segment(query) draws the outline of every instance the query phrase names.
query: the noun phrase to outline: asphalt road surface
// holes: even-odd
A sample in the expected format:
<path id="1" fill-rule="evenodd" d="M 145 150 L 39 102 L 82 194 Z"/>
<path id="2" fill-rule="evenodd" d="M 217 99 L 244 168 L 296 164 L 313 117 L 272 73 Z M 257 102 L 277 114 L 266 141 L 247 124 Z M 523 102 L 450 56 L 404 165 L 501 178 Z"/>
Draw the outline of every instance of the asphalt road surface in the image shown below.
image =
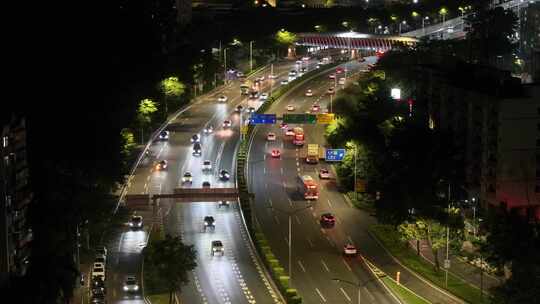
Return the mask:
<path id="1" fill-rule="evenodd" d="M 288 270 L 288 215 L 284 213 L 304 208 L 310 204 L 297 190 L 297 174 L 310 174 L 319 184 L 319 199 L 311 202 L 312 207 L 297 212 L 292 218 L 292 286 L 297 288 L 305 303 L 356 303 L 358 288 L 348 284 L 333 282 L 332 277 L 359 283 L 362 303 L 397 303 L 396 299 L 373 276 L 359 257 L 353 258 L 343 256 L 343 246 L 348 243 L 355 244 L 361 255 L 366 257 L 389 274 L 394 275 L 396 271 L 401 271 L 401 282 L 434 303 L 456 303 L 452 299 L 434 289 L 396 264 L 367 233 L 367 227 L 377 222 L 372 216 L 362 211 L 351 207 L 337 190 L 334 180 L 320 180 L 318 173 L 321 168 L 328 168 L 333 175 L 331 164 L 323 161 L 316 165 L 306 164 L 303 158 L 308 143 L 325 145 L 324 133 L 325 125 L 303 125 L 306 137 L 305 147 L 294 146 L 291 141 L 277 125 L 263 125 L 256 128 L 250 150 L 248 171 L 250 191 L 255 193 L 255 207 L 257 219 L 282 265 Z M 279 118 L 282 113 L 303 113 L 310 110 L 314 102 L 320 103 L 322 109 L 327 108 L 330 98 L 326 93 L 327 89 L 334 85 L 334 80 L 328 78 L 328 73 L 301 85 L 280 101 L 272 106 L 268 113 L 277 113 Z M 329 212 L 335 215 L 337 222 L 334 228 L 328 229 L 322 228 L 319 221 L 321 213 Z M 348 63 L 348 70 L 352 72 L 366 69 L 366 65 L 373 62 L 374 57 L 363 63 Z M 269 131 L 277 135 L 276 142 L 268 142 L 265 137 Z M 270 154 L 272 149 L 281 149 L 282 154 L 280 158 L 272 158 Z M 305 96 L 306 89 L 313 89 L 313 97 Z M 286 105 L 293 105 L 296 109 L 291 112 L 286 110 Z"/>
<path id="2" fill-rule="evenodd" d="M 111 258 L 108 263 L 107 272 L 108 297 L 110 303 L 144 303 L 141 293 L 127 294 L 122 291 L 123 281 L 127 275 L 136 275 L 140 282 L 140 275 L 142 257 L 141 252 L 147 242 L 149 226 L 163 224 L 167 233 L 182 236 L 186 244 L 194 244 L 197 251 L 197 260 L 198 266 L 191 274 L 190 283 L 182 289 L 181 299 L 183 303 L 276 303 L 276 296 L 255 258 L 254 253 L 248 243 L 248 236 L 241 222 L 237 204 L 232 201 L 229 207 L 219 207 L 215 202 L 199 203 L 174 203 L 162 200 L 159 212 L 163 221 L 152 223 L 151 212 L 137 212 L 144 216 L 145 226 L 144 231 L 131 231 L 126 228 L 108 247 Z M 193 187 L 201 187 L 203 181 L 209 181 L 213 187 L 234 187 L 235 173 L 234 167 L 236 151 L 239 143 L 239 133 L 240 115 L 233 112 L 236 105 L 243 104 L 245 108 L 249 106 L 258 107 L 261 101 L 248 101 L 245 96 L 240 96 L 239 82 L 236 81 L 220 90 L 204 96 L 167 126 L 170 136 L 168 141 L 156 141 L 151 147 L 151 156 L 143 160 L 131 180 L 127 194 L 145 194 L 172 193 L 174 188 L 183 187 L 181 179 L 186 170 L 193 174 Z M 294 63 L 274 65 L 274 74 L 281 76 L 273 82 L 269 80 L 264 81 L 263 90 L 269 91 L 271 82 L 273 88 L 279 87 L 281 79 L 287 78 L 287 73 Z M 212 240 L 222 240 L 226 252 L 224 256 L 210 256 L 210 245 Z M 197 133 L 201 136 L 202 156 L 192 156 L 191 136 Z M 207 215 L 213 216 L 216 221 L 215 230 L 204 231 L 203 218 Z M 161 171 L 154 169 L 155 162 L 167 159 L 169 169 Z M 232 175 L 229 181 L 223 181 L 218 178 L 218 172 L 224 168 Z M 203 173 L 201 165 L 204 159 L 212 162 L 212 170 Z M 209 125 L 214 126 L 214 132 L 207 135 L 203 134 L 203 129 Z M 231 128 L 223 128 L 222 124 L 225 119 L 229 119 L 233 122 Z M 218 103 L 217 97 L 225 94 L 228 98 L 227 103 Z M 253 76 L 268 75 L 271 71 L 267 69 Z M 247 119 L 249 113 L 244 113 L 243 119 Z"/>

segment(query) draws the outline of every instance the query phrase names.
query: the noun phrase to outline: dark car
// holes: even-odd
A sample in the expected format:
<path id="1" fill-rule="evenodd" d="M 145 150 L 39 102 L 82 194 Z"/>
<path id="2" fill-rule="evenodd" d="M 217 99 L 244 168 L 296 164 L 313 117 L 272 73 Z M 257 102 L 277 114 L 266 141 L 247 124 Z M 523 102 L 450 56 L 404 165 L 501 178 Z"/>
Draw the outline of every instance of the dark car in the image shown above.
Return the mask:
<path id="1" fill-rule="evenodd" d="M 244 108 L 242 105 L 238 105 L 235 109 L 236 112 L 242 112 Z"/>
<path id="2" fill-rule="evenodd" d="M 159 161 L 156 165 L 155 169 L 159 171 L 166 170 L 167 170 L 168 166 L 168 164 L 166 160 L 163 160 Z"/>
<path id="3" fill-rule="evenodd" d="M 165 131 L 160 132 L 159 137 L 160 140 L 168 140 L 169 138 L 169 131 L 163 130 Z"/>
<path id="4" fill-rule="evenodd" d="M 202 188 L 210 188 L 211 186 L 210 182 L 208 181 L 204 181 L 202 184 Z"/>
<path id="5" fill-rule="evenodd" d="M 133 215 L 129 223 L 130 228 L 135 229 L 141 229 L 143 226 L 143 217 L 139 215 Z"/>
<path id="6" fill-rule="evenodd" d="M 202 151 L 200 143 L 195 143 L 193 146 L 193 150 L 192 154 L 195 156 L 200 156 L 202 153 Z"/>
<path id="7" fill-rule="evenodd" d="M 320 222 L 323 227 L 330 228 L 334 226 L 336 222 L 335 216 L 330 213 L 323 213 L 320 218 Z"/>
<path id="8" fill-rule="evenodd" d="M 204 230 L 206 231 L 207 228 L 213 229 L 214 231 L 215 227 L 215 218 L 214 220 L 213 216 L 205 216 L 204 219 Z"/>
<path id="9" fill-rule="evenodd" d="M 230 178 L 230 173 L 226 170 L 221 170 L 219 173 L 219 177 L 221 180 L 228 181 Z"/>

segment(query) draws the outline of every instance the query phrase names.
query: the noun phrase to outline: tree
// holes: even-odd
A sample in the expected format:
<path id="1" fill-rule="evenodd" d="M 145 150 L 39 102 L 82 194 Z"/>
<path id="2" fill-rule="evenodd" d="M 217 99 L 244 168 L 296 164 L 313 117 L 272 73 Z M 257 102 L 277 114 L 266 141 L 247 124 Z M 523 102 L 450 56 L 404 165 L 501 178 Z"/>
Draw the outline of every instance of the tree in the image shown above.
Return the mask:
<path id="1" fill-rule="evenodd" d="M 408 241 L 412 240 L 416 241 L 416 245 L 417 255 L 420 255 L 420 240 L 425 239 L 425 236 L 424 229 L 420 229 L 424 225 L 420 222 L 410 222 L 406 221 L 398 226 L 398 230 L 401 234 L 403 240 Z"/>
<path id="2" fill-rule="evenodd" d="M 279 46 L 283 48 L 287 48 L 295 42 L 297 41 L 297 35 L 284 29 L 280 29 L 275 35 L 275 39 Z"/>
<path id="3" fill-rule="evenodd" d="M 469 61 L 477 61 L 486 64 L 494 63 L 494 59 L 498 56 L 502 56 L 510 54 L 515 50 L 516 46 L 511 37 L 514 35 L 518 25 L 518 20 L 515 14 L 510 10 L 505 10 L 501 7 L 490 8 L 490 1 L 482 0 L 476 0 L 472 12 L 465 18 L 466 30 L 467 34 L 466 36 L 469 43 Z"/>
<path id="4" fill-rule="evenodd" d="M 140 127 L 141 133 L 141 142 L 144 143 L 144 137 L 143 133 L 145 129 L 151 126 L 152 122 L 152 117 L 154 113 L 158 111 L 157 103 L 152 100 L 147 98 L 140 101 L 139 106 L 137 113 L 137 119 Z"/>
<path id="5" fill-rule="evenodd" d="M 156 240 L 148 248 L 148 259 L 160 276 L 162 282 L 166 285 L 169 292 L 169 303 L 172 303 L 173 295 L 176 291 L 181 291 L 181 286 L 187 284 L 189 281 L 188 274 L 191 270 L 195 269 L 197 265 L 196 260 L 196 252 L 193 245 L 185 245 L 178 236 L 174 237 L 166 235 L 164 240 Z"/>
<path id="6" fill-rule="evenodd" d="M 181 95 L 185 92 L 185 85 L 179 81 L 178 77 L 172 77 L 172 76 L 165 79 L 160 82 L 160 89 L 164 96 L 165 104 L 164 102 L 165 108 L 165 113 L 168 113 L 168 107 L 169 101 L 176 101 L 175 106 L 179 106 L 179 99 Z"/>

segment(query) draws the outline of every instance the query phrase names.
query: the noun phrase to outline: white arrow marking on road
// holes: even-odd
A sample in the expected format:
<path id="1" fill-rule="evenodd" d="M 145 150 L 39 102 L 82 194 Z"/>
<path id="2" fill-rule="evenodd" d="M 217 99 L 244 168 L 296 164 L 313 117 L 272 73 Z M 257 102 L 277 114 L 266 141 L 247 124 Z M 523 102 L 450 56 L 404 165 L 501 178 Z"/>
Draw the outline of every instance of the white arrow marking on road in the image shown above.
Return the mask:
<path id="1" fill-rule="evenodd" d="M 351 268 L 345 259 L 342 258 L 342 260 L 348 270 L 352 272 L 352 269 Z"/>
<path id="2" fill-rule="evenodd" d="M 306 272 L 306 270 L 304 266 L 303 265 L 299 259 L 298 262 L 298 263 L 303 272 Z"/>
<path id="3" fill-rule="evenodd" d="M 314 246 L 313 242 L 311 241 L 309 237 L 306 238 L 311 247 L 313 248 Z"/>
<path id="4" fill-rule="evenodd" d="M 315 288 L 315 289 L 317 293 L 321 298 L 323 301 L 323 302 L 327 302 L 325 298 L 322 294 L 318 288 Z"/>
<path id="5" fill-rule="evenodd" d="M 295 218 L 298 224 L 301 224 L 299 217 L 296 215 L 295 214 Z"/>
<path id="6" fill-rule="evenodd" d="M 351 301 L 351 299 L 342 287 L 340 287 L 340 289 L 343 294 L 350 303 Z"/>
<path id="7" fill-rule="evenodd" d="M 321 260 L 323 266 L 327 272 L 330 272 L 330 270 L 327 265 L 324 261 L 325 260 Z"/>
<path id="8" fill-rule="evenodd" d="M 331 209 L 333 207 L 330 200 L 328 198 L 327 202 Z"/>

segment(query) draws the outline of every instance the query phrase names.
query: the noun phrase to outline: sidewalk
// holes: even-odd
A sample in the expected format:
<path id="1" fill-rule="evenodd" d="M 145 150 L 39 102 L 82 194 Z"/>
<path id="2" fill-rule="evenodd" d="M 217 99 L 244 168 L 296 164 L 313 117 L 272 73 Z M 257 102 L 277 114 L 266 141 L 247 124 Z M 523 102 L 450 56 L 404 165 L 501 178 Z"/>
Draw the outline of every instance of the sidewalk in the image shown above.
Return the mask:
<path id="1" fill-rule="evenodd" d="M 457 276 L 478 289 L 482 288 L 485 293 L 490 293 L 490 289 L 499 285 L 502 283 L 502 279 L 492 275 L 484 271 L 481 272 L 480 268 L 469 263 L 451 254 L 449 256 L 450 264 L 449 272 Z M 434 256 L 426 240 L 420 240 L 420 255 L 431 264 L 434 264 Z M 444 263 L 446 256 L 445 250 L 439 250 L 438 254 L 441 267 Z M 411 247 L 416 253 L 416 241 L 409 241 Z"/>

